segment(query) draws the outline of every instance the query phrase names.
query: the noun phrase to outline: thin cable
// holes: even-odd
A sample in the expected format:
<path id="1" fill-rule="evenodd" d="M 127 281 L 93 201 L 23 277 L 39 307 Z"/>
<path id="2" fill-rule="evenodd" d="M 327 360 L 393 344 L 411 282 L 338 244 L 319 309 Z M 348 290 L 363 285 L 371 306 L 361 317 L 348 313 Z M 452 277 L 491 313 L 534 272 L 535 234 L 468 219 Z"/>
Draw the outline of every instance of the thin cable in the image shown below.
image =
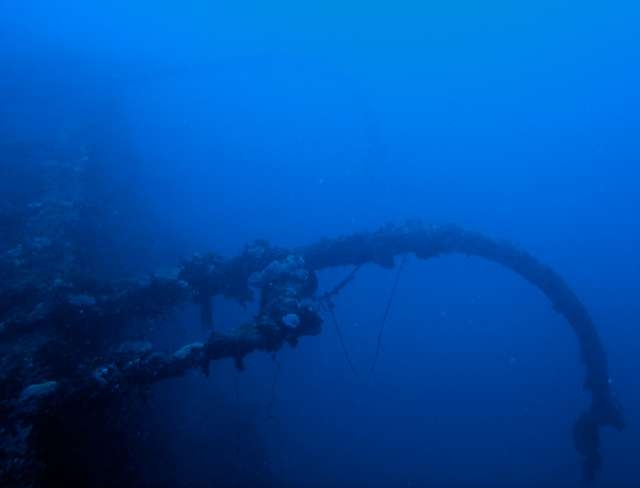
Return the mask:
<path id="1" fill-rule="evenodd" d="M 274 353 L 273 360 L 276 364 L 276 368 L 274 372 L 271 388 L 271 394 L 269 402 L 267 406 L 267 420 L 271 420 L 275 422 L 275 423 L 279 423 L 279 419 L 273 415 L 273 407 L 275 403 L 276 399 L 277 387 L 277 383 L 281 369 L 281 364 Z"/>
<path id="2" fill-rule="evenodd" d="M 375 369 L 378 359 L 380 355 L 382 339 L 385 326 L 391 307 L 402 271 L 407 260 L 407 255 L 405 255 L 402 260 L 398 268 L 392 288 L 389 297 L 387 301 L 377 339 L 376 352 L 369 373 L 370 377 L 372 375 Z"/>
<path id="3" fill-rule="evenodd" d="M 331 299 L 336 295 L 354 279 L 355 275 L 362 265 L 358 263 L 346 277 L 329 291 L 322 295 L 321 299 L 325 301 L 326 303 L 330 303 Z"/>
<path id="4" fill-rule="evenodd" d="M 234 377 L 234 389 L 235 393 L 236 409 L 238 409 L 240 405 L 239 380 L 240 372 L 236 371 Z M 241 433 L 239 428 L 236 427 L 234 452 L 236 456 L 239 456 L 241 451 L 242 443 Z"/>
<path id="5" fill-rule="evenodd" d="M 329 315 L 337 335 L 345 358 L 354 376 L 358 376 L 357 370 L 351 358 L 345 343 L 341 328 L 334 311 L 335 307 L 331 299 L 336 295 L 354 279 L 357 272 L 360 268 L 362 264 L 358 264 L 348 275 L 329 291 L 324 294 L 320 297 L 320 303 L 321 305 Z"/>
<path id="6" fill-rule="evenodd" d="M 341 329 L 338 322 L 334 310 L 334 305 L 328 302 L 323 304 L 326 310 L 330 317 L 335 329 L 337 335 L 346 360 L 354 376 L 358 376 L 358 373 L 353 362 L 352 361 L 344 340 Z"/>
<path id="7" fill-rule="evenodd" d="M 239 378 L 240 372 L 236 371 L 234 377 L 234 384 L 235 400 L 237 405 L 239 405 L 240 401 L 239 382 Z"/>

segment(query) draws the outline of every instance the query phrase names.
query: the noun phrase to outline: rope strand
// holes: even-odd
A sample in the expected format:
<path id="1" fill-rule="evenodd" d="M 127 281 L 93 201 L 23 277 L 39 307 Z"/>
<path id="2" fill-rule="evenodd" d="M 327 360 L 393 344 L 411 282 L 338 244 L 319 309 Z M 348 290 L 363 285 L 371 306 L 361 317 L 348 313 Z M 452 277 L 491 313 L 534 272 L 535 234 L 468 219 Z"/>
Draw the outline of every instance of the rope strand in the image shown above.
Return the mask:
<path id="1" fill-rule="evenodd" d="M 407 260 L 407 255 L 405 255 L 402 260 L 398 268 L 392 288 L 389 297 L 387 301 L 377 339 L 376 352 L 369 373 L 370 377 L 372 376 L 381 352 L 381 346 L 384 329 L 398 285 L 400 277 Z"/>
<path id="2" fill-rule="evenodd" d="M 322 295 L 320 299 L 321 306 L 329 316 L 336 332 L 342 350 L 345 358 L 354 376 L 358 376 L 357 370 L 351 358 L 344 339 L 341 328 L 334 311 L 335 307 L 331 299 L 332 297 L 336 295 L 355 278 L 356 273 L 360 269 L 361 265 L 357 265 L 353 269 L 346 277 L 329 291 Z"/>
<path id="3" fill-rule="evenodd" d="M 352 361 L 344 340 L 341 329 L 337 320 L 332 304 L 325 304 L 324 307 L 328 313 L 334 326 L 337 335 L 346 360 L 354 376 L 358 376 L 358 373 L 353 362 Z"/>
<path id="4" fill-rule="evenodd" d="M 269 402 L 267 406 L 267 420 L 272 421 L 279 424 L 279 420 L 273 413 L 273 408 L 276 401 L 278 379 L 280 374 L 281 368 L 281 364 L 276 355 L 277 354 L 273 354 L 272 358 L 276 366 L 273 376 L 271 387 L 271 393 Z"/>

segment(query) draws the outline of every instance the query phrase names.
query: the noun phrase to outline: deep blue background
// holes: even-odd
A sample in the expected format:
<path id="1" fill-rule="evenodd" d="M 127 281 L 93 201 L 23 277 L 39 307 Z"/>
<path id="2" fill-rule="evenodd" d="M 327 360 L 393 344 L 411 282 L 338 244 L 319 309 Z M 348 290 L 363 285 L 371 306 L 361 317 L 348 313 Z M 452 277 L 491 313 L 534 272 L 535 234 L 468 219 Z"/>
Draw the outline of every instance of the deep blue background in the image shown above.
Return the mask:
<path id="1" fill-rule="evenodd" d="M 516 242 L 555 268 L 568 280 L 593 314 L 609 355 L 614 385 L 627 411 L 629 427 L 622 433 L 604 433 L 604 468 L 595 486 L 640 486 L 637 416 L 640 406 L 638 385 L 640 233 L 638 228 L 640 161 L 640 9 L 635 2 L 506 1 L 390 2 L 142 2 L 5 1 L 0 2 L 2 137 L 78 141 L 99 108 L 116 107 L 118 127 L 144 164 L 121 161 L 114 170 L 126 175 L 154 216 L 153 263 L 170 263 L 193 251 L 237 252 L 244 242 L 260 237 L 288 246 L 414 217 L 433 223 L 453 222 Z M 574 336 L 541 295 L 507 270 L 472 259 L 453 257 L 427 263 L 408 260 L 387 326 L 381 359 L 374 380 L 351 376 L 330 323 L 323 334 L 277 356 L 282 365 L 272 412 L 279 420 L 266 419 L 275 362 L 260 354 L 247 360 L 247 371 L 238 377 L 231 364 L 217 365 L 212 379 L 190 378 L 158 388 L 155 415 L 173 428 L 166 438 L 189 437 L 216 443 L 215 428 L 204 421 L 217 413 L 200 396 L 213 389 L 255 416 L 266 444 L 269 466 L 280 480 L 296 485 L 424 486 L 427 482 L 483 484 L 576 486 L 581 473 L 569 434 L 573 421 L 587 403 Z M 365 373 L 374 354 L 376 332 L 394 276 L 371 266 L 337 299 L 337 314 L 357 367 Z M 208 478 L 206 453 L 175 447 L 173 462 L 183 478 Z M 156 338 L 159 344 L 175 346 L 204 335 L 193 314 L 187 313 L 181 326 Z M 215 322 L 232 325 L 251 312 L 216 302 Z M 322 273 L 322 286 L 330 287 L 349 270 Z"/>

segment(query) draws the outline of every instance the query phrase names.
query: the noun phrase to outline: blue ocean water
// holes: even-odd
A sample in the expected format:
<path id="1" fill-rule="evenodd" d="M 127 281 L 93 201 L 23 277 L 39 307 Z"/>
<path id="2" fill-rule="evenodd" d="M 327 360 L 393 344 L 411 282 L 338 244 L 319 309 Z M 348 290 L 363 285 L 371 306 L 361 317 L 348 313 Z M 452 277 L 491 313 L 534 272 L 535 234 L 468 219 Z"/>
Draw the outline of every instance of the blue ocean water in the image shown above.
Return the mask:
<path id="1" fill-rule="evenodd" d="M 603 466 L 593 487 L 640 487 L 638 410 L 640 283 L 640 149 L 640 7 L 634 2 L 508 1 L 392 2 L 152 2 L 8 1 L 0 2 L 0 136 L 4 141 L 35 141 L 73 147 L 91 144 L 108 163 L 97 177 L 118 181 L 128 197 L 109 193 L 119 212 L 109 217 L 124 230 L 98 259 L 129 275 L 171 265 L 196 252 L 239 253 L 246 242 L 259 238 L 292 247 L 413 218 L 436 224 L 452 222 L 517 244 L 557 270 L 587 306 L 607 350 L 612 384 L 626 412 L 627 428 L 602 431 Z M 581 470 L 570 429 L 588 400 L 575 336 L 541 293 L 509 270 L 471 257 L 450 256 L 425 263 L 409 256 L 399 277 L 374 374 L 368 373 L 395 272 L 365 265 L 334 301 L 343 338 L 358 374 L 352 373 L 330 320 L 319 337 L 304 338 L 296 348 L 286 347 L 275 356 L 259 353 L 246 358 L 246 371 L 237 372 L 231 360 L 214 364 L 209 379 L 198 372 L 154 386 L 138 430 L 147 441 L 134 461 L 148 486 L 581 486 Z M 188 309 L 144 338 L 171 350 L 206 336 L 194 310 Z M 231 327 L 249 318 L 256 308 L 215 299 L 214 327 Z M 320 288 L 327 291 L 351 271 L 347 267 L 320 272 Z"/>

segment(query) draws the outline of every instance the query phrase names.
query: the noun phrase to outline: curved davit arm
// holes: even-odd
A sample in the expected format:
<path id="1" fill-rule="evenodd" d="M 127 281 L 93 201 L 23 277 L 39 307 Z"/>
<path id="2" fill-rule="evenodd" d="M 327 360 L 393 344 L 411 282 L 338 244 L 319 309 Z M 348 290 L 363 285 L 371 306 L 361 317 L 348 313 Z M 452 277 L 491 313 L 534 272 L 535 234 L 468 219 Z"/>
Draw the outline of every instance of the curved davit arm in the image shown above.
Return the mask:
<path id="1" fill-rule="evenodd" d="M 583 304 L 558 273 L 529 254 L 508 243 L 493 240 L 478 232 L 471 232 L 455 226 L 426 226 L 416 223 L 398 227 L 388 227 L 371 234 L 359 234 L 307 247 L 302 252 L 311 268 L 320 268 L 341 265 L 374 262 L 386 267 L 392 267 L 394 255 L 413 253 L 417 258 L 426 260 L 442 255 L 456 253 L 480 257 L 507 267 L 517 273 L 544 293 L 551 302 L 555 310 L 566 318 L 577 337 L 586 371 L 585 388 L 591 391 L 592 397 L 590 409 L 582 414 L 574 428 L 574 439 L 577 450 L 585 457 L 585 478 L 592 480 L 600 464 L 600 456 L 598 450 L 600 426 L 611 426 L 621 430 L 625 425 L 622 410 L 611 391 L 606 354 L 594 324 Z"/>

